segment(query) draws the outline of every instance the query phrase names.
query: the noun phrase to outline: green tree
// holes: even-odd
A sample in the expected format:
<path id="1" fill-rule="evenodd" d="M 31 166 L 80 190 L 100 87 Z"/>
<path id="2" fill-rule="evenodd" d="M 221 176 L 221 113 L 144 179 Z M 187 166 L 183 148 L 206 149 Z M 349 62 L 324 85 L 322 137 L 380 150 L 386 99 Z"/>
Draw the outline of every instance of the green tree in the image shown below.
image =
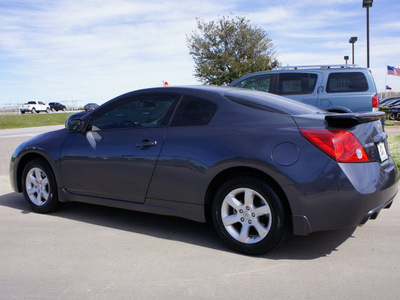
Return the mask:
<path id="1" fill-rule="evenodd" d="M 215 21 L 207 23 L 203 20 L 197 18 L 197 25 L 198 31 L 192 32 L 190 36 L 187 36 L 187 44 L 191 54 L 195 62 L 195 76 L 202 82 L 206 84 L 219 85 L 225 85 L 246 74 L 259 71 L 269 70 L 279 65 L 279 63 L 276 57 L 272 41 L 268 38 L 268 34 L 261 28 L 250 24 L 250 20 L 236 16 L 227 16 Z"/>

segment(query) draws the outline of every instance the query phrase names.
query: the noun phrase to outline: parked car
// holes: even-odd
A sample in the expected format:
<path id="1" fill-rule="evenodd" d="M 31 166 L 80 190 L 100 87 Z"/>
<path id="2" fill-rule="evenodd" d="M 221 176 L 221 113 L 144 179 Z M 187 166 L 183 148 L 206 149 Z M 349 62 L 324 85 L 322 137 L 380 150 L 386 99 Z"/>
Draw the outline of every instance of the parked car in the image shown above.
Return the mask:
<path id="1" fill-rule="evenodd" d="M 388 101 L 381 106 L 380 109 L 380 110 L 386 112 L 384 113 L 389 113 L 392 107 L 400 105 L 400 98 L 396 98 L 398 99 L 393 99 L 389 101 Z"/>
<path id="2" fill-rule="evenodd" d="M 389 112 L 390 116 L 390 119 L 400 121 L 400 105 L 395 106 L 391 107 Z"/>
<path id="3" fill-rule="evenodd" d="M 64 111 L 66 110 L 66 106 L 58 102 L 50 102 L 49 105 L 50 109 L 54 111 L 58 111 L 60 110 Z"/>
<path id="4" fill-rule="evenodd" d="M 384 103 L 382 106 L 386 106 L 390 107 L 396 105 L 398 105 L 400 102 L 400 98 L 397 98 L 393 99 Z"/>
<path id="5" fill-rule="evenodd" d="M 29 101 L 20 107 L 20 111 L 23 115 L 26 112 L 34 113 L 38 113 L 41 111 L 48 113 L 50 112 L 50 108 L 48 105 L 41 101 Z"/>
<path id="6" fill-rule="evenodd" d="M 58 208 L 59 202 L 76 201 L 180 217 L 202 222 L 212 221 L 220 237 L 233 249 L 248 254 L 262 254 L 276 247 L 291 230 L 296 235 L 307 235 L 313 232 L 360 225 L 376 217 L 382 208 L 389 208 L 397 192 L 399 172 L 388 151 L 387 137 L 379 120 L 385 114 L 381 112 L 335 114 L 286 98 L 261 92 L 225 87 L 189 87 L 152 88 L 128 93 L 109 101 L 95 110 L 71 115 L 66 122 L 66 128 L 40 135 L 19 145 L 11 157 L 10 176 L 14 190 L 23 193 L 29 205 L 35 212 L 48 213 Z"/>
<path id="7" fill-rule="evenodd" d="M 332 112 L 354 112 L 375 111 L 379 111 L 379 100 L 375 82 L 369 69 L 350 65 L 333 65 L 329 66 L 292 66 L 275 68 L 274 70 L 254 73 L 243 76 L 230 84 L 230 86 L 250 89 L 262 91 L 280 95 L 325 109 Z"/>
<path id="8" fill-rule="evenodd" d="M 90 111 L 96 109 L 99 105 L 95 103 L 89 103 L 85 105 L 84 108 L 85 111 Z"/>
<path id="9" fill-rule="evenodd" d="M 400 97 L 387 97 L 389 98 L 385 98 L 381 99 L 379 103 L 381 107 L 382 106 L 386 104 L 386 103 L 390 101 L 391 102 L 392 100 L 396 100 L 400 99 Z"/>

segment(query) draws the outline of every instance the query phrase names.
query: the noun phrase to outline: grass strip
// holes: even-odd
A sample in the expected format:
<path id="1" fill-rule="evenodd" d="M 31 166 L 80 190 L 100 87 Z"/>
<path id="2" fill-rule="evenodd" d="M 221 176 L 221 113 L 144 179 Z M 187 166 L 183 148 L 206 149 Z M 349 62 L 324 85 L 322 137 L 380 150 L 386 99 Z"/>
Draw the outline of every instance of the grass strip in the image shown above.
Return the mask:
<path id="1" fill-rule="evenodd" d="M 388 139 L 388 143 L 389 151 L 393 159 L 398 167 L 400 168 L 400 135 L 396 135 L 398 136 L 389 136 Z"/>
<path id="2" fill-rule="evenodd" d="M 0 129 L 20 128 L 33 127 L 45 126 L 56 125 L 61 125 L 65 124 L 66 117 L 74 113 L 40 113 L 36 114 L 11 115 L 0 115 Z"/>

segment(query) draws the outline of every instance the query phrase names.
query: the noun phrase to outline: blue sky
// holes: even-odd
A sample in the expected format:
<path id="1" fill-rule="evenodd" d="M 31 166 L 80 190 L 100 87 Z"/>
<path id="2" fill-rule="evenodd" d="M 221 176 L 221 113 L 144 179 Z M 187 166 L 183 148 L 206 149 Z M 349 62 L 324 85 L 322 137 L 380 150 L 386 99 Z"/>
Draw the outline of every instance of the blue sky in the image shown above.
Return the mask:
<path id="1" fill-rule="evenodd" d="M 137 89 L 162 85 L 163 80 L 173 85 L 200 84 L 193 76 L 194 65 L 186 44 L 186 36 L 196 29 L 196 17 L 207 21 L 214 20 L 230 13 L 250 19 L 251 23 L 264 29 L 272 40 L 279 60 L 284 65 L 343 64 L 345 54 L 351 56 L 351 45 L 347 42 L 351 36 L 358 36 L 355 46 L 355 63 L 366 67 L 366 9 L 362 8 L 362 0 L 337 0 L 333 1 L 319 0 L 255 0 L 251 1 L 219 0 L 165 0 L 161 1 L 117 0 L 110 1 L 96 0 L 0 0 L 0 106 L 23 103 L 29 100 L 59 101 L 74 104 L 90 102 L 102 103 L 120 94 Z M 400 23 L 398 16 L 400 0 L 375 0 L 370 11 L 370 21 L 371 69 L 379 91 L 384 91 L 386 81 L 394 90 L 400 92 L 400 77 L 386 76 L 386 65 L 400 67 Z"/>

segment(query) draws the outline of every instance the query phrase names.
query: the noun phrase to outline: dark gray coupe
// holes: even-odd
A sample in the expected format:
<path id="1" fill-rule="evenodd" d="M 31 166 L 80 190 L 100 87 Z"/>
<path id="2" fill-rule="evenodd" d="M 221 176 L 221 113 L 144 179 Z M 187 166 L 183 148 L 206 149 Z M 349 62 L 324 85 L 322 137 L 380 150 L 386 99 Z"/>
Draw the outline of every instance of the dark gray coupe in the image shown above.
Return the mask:
<path id="1" fill-rule="evenodd" d="M 76 201 L 181 217 L 202 222 L 211 220 L 221 238 L 233 249 L 248 254 L 260 254 L 276 248 L 290 230 L 297 235 L 306 235 L 317 231 L 356 226 L 376 217 L 382 208 L 389 208 L 397 192 L 399 173 L 388 151 L 387 138 L 380 121 L 384 114 L 377 112 L 350 114 L 333 114 L 293 100 L 261 92 L 230 88 L 201 86 L 197 87 L 169 87 L 140 90 L 122 95 L 89 112 L 78 113 L 68 118 L 65 129 L 43 134 L 21 144 L 11 158 L 10 175 L 14 190 L 23 193 L 30 206 L 37 212 L 47 213 L 57 209 L 59 202 Z"/>

